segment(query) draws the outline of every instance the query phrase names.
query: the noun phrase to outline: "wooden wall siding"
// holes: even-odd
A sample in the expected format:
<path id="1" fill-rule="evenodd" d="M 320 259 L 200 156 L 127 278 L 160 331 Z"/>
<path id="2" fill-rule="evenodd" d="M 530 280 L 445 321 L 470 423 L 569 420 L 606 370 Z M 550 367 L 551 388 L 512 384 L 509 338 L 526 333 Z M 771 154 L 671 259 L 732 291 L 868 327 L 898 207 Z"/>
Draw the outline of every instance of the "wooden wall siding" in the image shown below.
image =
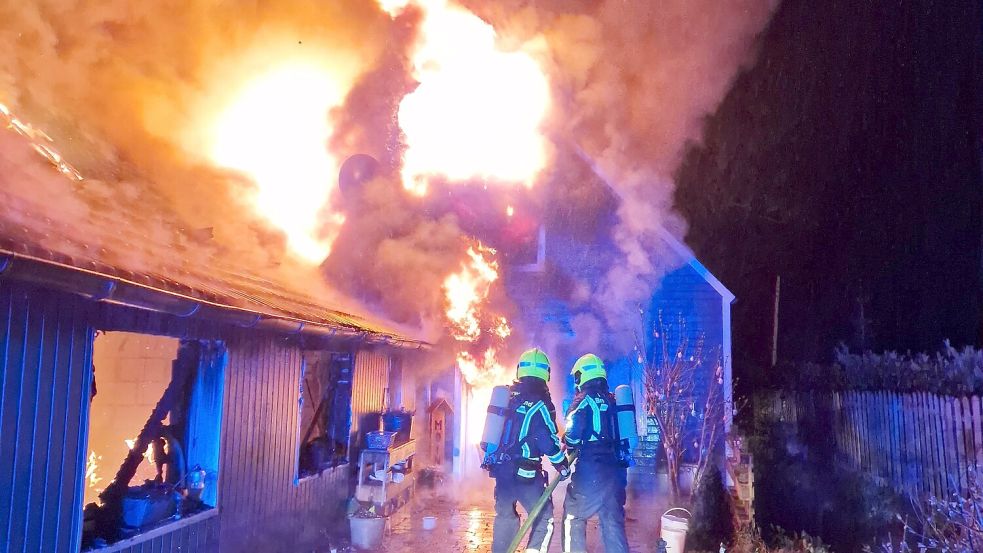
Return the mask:
<path id="1" fill-rule="evenodd" d="M 390 357 L 381 351 L 375 350 L 363 350 L 356 353 L 352 395 L 353 411 L 353 425 L 357 425 L 358 418 L 362 414 L 381 411 L 384 406 L 384 398 L 387 390 L 390 365 Z"/>
<path id="2" fill-rule="evenodd" d="M 331 473 L 295 485 L 298 444 L 298 402 L 302 360 L 300 350 L 282 340 L 269 338 L 254 340 L 237 340 L 229 345 L 229 362 L 226 369 L 227 380 L 220 480 L 219 507 L 222 515 L 221 534 L 222 550 L 230 551 L 254 549 L 264 538 L 274 517 L 302 513 L 328 500 L 325 488 L 337 482 Z"/>
<path id="3" fill-rule="evenodd" d="M 830 433 L 834 445 L 844 463 L 853 469 L 864 472 L 899 491 L 913 495 L 930 494 L 940 498 L 965 490 L 971 479 L 983 465 L 983 416 L 980 397 L 954 397 L 920 393 L 901 394 L 877 391 L 869 392 L 775 394 L 761 398 L 765 412 L 775 419 L 797 425 L 801 434 L 823 428 Z"/>
<path id="4" fill-rule="evenodd" d="M 202 553 L 216 551 L 218 547 L 218 517 L 214 516 L 179 528 L 174 531 L 159 535 L 131 546 L 116 550 L 114 553 L 166 553 L 170 552 L 191 553 Z"/>
<path id="5" fill-rule="evenodd" d="M 81 538 L 82 501 L 90 375 L 92 332 L 86 323 L 84 307 L 76 298 L 46 291 L 33 291 L 0 280 L 0 445 L 0 550 L 4 553 L 49 551 L 56 552 L 73 552 L 78 550 Z"/>
<path id="6" fill-rule="evenodd" d="M 293 342 L 282 338 L 238 338 L 228 343 L 229 361 L 226 370 L 226 388 L 219 498 L 221 517 L 221 551 L 293 551 L 295 546 L 315 539 L 332 524 L 345 523 L 339 514 L 349 493 L 351 465 L 331 469 L 320 475 L 296 482 L 299 433 L 298 406 L 303 353 Z M 382 353 L 357 352 L 353 388 L 353 419 L 357 420 L 358 414 L 379 409 L 388 371 L 388 357 Z"/>

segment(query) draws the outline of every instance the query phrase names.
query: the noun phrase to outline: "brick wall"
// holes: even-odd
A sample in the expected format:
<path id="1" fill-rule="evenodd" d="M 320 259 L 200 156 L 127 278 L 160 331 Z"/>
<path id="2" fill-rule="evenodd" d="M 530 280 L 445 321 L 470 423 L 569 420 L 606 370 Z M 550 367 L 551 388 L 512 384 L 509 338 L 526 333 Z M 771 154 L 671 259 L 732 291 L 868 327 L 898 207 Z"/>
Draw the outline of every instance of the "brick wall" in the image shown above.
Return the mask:
<path id="1" fill-rule="evenodd" d="M 101 456 L 96 473 L 101 482 L 86 487 L 85 503 L 97 501 L 98 492 L 112 479 L 128 451 L 123 440 L 136 438 L 171 378 L 171 364 L 177 353 L 179 341 L 171 338 L 120 332 L 111 332 L 98 335 L 94 344 L 93 361 L 98 394 L 92 402 L 89 432 L 89 451 Z M 150 463 L 143 462 L 132 482 L 137 483 L 156 474 Z"/>

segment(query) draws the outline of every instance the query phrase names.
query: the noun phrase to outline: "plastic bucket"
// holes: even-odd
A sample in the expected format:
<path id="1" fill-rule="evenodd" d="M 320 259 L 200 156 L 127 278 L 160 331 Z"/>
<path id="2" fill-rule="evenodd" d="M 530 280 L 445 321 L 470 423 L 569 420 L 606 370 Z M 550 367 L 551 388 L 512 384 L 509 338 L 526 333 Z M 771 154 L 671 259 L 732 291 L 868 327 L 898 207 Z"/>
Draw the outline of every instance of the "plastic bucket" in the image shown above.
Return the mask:
<path id="1" fill-rule="evenodd" d="M 352 546 L 357 549 L 362 550 L 371 550 L 379 548 L 381 544 L 384 532 L 386 522 L 385 518 L 380 517 L 374 518 L 366 518 L 350 517 L 351 538 Z"/>
<path id="2" fill-rule="evenodd" d="M 425 516 L 422 520 L 422 526 L 423 530 L 434 530 L 436 527 L 436 521 L 437 523 L 436 517 L 432 516 Z"/>
<path id="3" fill-rule="evenodd" d="M 668 514 L 674 511 L 681 511 L 686 513 L 690 518 L 692 515 L 688 510 L 681 508 L 673 508 L 666 511 L 661 518 L 661 539 L 665 541 L 667 545 L 666 549 L 667 553 L 683 553 L 685 549 L 685 541 L 689 526 L 689 518 L 684 518 Z"/>

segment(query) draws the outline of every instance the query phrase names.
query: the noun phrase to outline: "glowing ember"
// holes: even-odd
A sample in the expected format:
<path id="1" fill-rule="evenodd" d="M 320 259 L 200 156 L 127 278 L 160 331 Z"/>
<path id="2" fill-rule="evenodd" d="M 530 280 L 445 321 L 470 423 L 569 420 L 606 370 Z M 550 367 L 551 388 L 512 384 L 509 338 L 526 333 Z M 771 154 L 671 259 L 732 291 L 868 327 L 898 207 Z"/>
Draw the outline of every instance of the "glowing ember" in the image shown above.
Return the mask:
<path id="1" fill-rule="evenodd" d="M 505 317 L 498 317 L 497 324 L 493 331 L 496 335 L 503 339 L 507 338 L 511 335 L 512 331 L 511 327 Z"/>
<path id="2" fill-rule="evenodd" d="M 83 180 L 82 175 L 59 154 L 51 145 L 54 141 L 46 133 L 17 118 L 6 105 L 0 103 L 0 126 L 5 126 L 31 141 L 32 147 L 62 174 L 78 183 Z"/>
<path id="3" fill-rule="evenodd" d="M 151 466 L 154 462 L 153 445 L 147 447 L 143 454 L 144 458 Z M 124 440 L 127 448 L 132 451 L 136 444 L 136 441 L 131 439 Z"/>
<path id="4" fill-rule="evenodd" d="M 87 483 L 87 487 L 96 490 L 97 492 L 102 490 L 95 487 L 103 480 L 97 473 L 99 466 L 99 462 L 103 456 L 97 455 L 94 451 L 90 451 L 86 465 L 85 478 Z"/>
<path id="5" fill-rule="evenodd" d="M 332 187 L 338 173 L 338 162 L 328 153 L 327 144 L 331 131 L 328 121 L 329 111 L 342 103 L 346 92 L 327 69 L 314 63 L 293 62 L 283 64 L 249 82 L 213 124 L 209 157 L 218 165 L 244 173 L 256 183 L 257 189 L 251 203 L 259 214 L 285 233 L 290 250 L 304 260 L 318 264 L 326 257 L 344 219 L 338 212 L 324 217 Z"/>
<path id="6" fill-rule="evenodd" d="M 471 262 L 463 265 L 459 272 L 449 275 L 444 282 L 444 289 L 448 304 L 446 315 L 452 324 L 452 333 L 455 338 L 462 341 L 475 341 L 481 334 L 479 315 L 479 308 L 487 298 L 492 284 L 498 277 L 498 265 L 491 257 L 496 251 L 479 245 L 475 247 L 470 247 L 467 252 Z"/>
<path id="7" fill-rule="evenodd" d="M 547 142 L 540 131 L 551 105 L 549 83 L 542 69 L 528 53 L 522 51 L 506 52 L 499 49 L 495 29 L 462 7 L 449 4 L 447 0 L 380 0 L 380 5 L 393 16 L 410 4 L 418 6 L 423 12 L 418 39 L 411 54 L 414 75 L 420 86 L 402 99 L 397 118 L 407 142 L 402 171 L 404 187 L 419 195 L 425 194 L 431 178 L 460 182 L 479 179 L 487 182 L 532 185 L 548 160 Z"/>

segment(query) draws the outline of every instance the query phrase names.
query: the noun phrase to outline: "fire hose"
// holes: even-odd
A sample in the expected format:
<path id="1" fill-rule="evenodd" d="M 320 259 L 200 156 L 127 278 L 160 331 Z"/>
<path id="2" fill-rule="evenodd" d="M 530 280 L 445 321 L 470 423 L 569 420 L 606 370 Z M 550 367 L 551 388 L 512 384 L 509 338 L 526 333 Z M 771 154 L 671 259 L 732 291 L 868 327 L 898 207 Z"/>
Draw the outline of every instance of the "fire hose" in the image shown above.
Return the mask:
<path id="1" fill-rule="evenodd" d="M 559 474 L 546 488 L 544 492 L 527 514 L 527 516 L 507 549 L 508 553 L 514 553 L 519 546 L 520 543 L 551 497 L 553 492 L 563 478 Z M 572 472 L 577 459 L 577 454 L 573 453 L 569 459 L 569 470 Z"/>

